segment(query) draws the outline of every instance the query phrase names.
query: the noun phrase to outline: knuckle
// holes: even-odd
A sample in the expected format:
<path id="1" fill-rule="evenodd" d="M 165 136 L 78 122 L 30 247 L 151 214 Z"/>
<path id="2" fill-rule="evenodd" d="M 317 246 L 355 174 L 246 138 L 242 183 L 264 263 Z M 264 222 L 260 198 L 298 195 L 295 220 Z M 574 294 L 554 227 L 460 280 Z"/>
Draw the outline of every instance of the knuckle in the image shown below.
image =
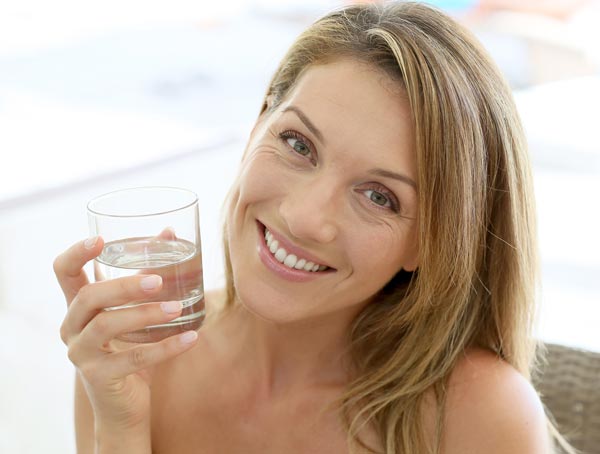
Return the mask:
<path id="1" fill-rule="evenodd" d="M 75 365 L 77 365 L 79 356 L 78 354 L 79 350 L 76 343 L 68 346 L 67 355 L 69 361 Z"/>
<path id="2" fill-rule="evenodd" d="M 72 304 L 77 300 L 79 306 L 87 307 L 85 309 L 95 309 L 95 304 L 97 299 L 96 294 L 98 293 L 99 289 L 95 287 L 97 285 L 94 283 L 88 283 L 80 288 L 77 293 Z"/>
<path id="3" fill-rule="evenodd" d="M 63 266 L 63 255 L 61 254 L 54 259 L 53 264 L 53 270 L 56 276 L 58 277 L 62 274 Z"/>
<path id="4" fill-rule="evenodd" d="M 136 368 L 143 367 L 146 361 L 146 356 L 142 348 L 137 347 L 132 349 L 128 353 L 128 359 L 130 363 Z"/>
<path id="5" fill-rule="evenodd" d="M 60 337 L 63 343 L 66 345 L 68 344 L 68 331 L 66 326 L 66 322 L 65 324 L 64 320 L 60 327 L 60 332 L 59 330 Z"/>

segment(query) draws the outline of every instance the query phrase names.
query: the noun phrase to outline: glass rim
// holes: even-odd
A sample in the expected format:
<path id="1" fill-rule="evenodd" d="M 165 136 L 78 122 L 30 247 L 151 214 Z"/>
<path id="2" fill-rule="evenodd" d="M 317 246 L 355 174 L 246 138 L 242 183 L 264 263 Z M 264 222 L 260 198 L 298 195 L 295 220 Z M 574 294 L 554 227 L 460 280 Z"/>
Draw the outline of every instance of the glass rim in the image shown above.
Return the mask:
<path id="1" fill-rule="evenodd" d="M 99 195 L 89 200 L 86 206 L 88 214 L 92 214 L 95 216 L 118 218 L 139 218 L 157 216 L 163 215 L 186 209 L 198 203 L 198 195 L 191 190 L 177 187 L 163 186 L 138 186 L 140 187 L 135 187 L 119 189 Z M 149 213 L 139 214 L 114 214 L 106 213 L 90 207 L 95 203 L 101 200 L 101 199 L 121 193 L 131 192 L 141 190 L 167 190 L 189 194 L 192 198 L 191 201 L 172 209 Z"/>

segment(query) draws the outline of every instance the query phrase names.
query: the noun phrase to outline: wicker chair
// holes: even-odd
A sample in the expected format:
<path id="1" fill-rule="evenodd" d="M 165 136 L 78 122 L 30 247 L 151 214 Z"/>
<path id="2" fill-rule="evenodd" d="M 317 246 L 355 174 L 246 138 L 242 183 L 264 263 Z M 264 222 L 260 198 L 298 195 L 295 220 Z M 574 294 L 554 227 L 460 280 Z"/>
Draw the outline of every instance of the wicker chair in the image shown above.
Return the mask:
<path id="1" fill-rule="evenodd" d="M 600 454 L 600 353 L 581 350 L 553 344 L 545 344 L 546 358 L 540 369 L 540 373 L 534 378 L 534 383 L 539 391 L 543 402 L 555 420 L 560 433 L 577 449 L 585 454 Z M 557 453 L 565 452 L 558 448 Z"/>

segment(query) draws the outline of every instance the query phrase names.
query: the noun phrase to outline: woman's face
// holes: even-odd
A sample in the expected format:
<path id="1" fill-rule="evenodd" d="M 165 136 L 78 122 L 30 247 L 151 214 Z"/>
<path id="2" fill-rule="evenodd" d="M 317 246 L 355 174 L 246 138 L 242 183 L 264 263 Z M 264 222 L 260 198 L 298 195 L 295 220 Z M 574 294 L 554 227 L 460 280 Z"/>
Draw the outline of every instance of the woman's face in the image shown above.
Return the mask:
<path id="1" fill-rule="evenodd" d="M 333 63 L 309 68 L 276 110 L 259 118 L 246 149 L 228 218 L 230 254 L 236 290 L 241 301 L 249 310 L 262 318 L 277 322 L 299 321 L 336 313 L 356 314 L 401 268 L 411 272 L 418 264 L 416 233 L 417 218 L 416 167 L 411 118 L 408 101 L 399 86 L 382 73 L 356 61 L 345 59 Z"/>

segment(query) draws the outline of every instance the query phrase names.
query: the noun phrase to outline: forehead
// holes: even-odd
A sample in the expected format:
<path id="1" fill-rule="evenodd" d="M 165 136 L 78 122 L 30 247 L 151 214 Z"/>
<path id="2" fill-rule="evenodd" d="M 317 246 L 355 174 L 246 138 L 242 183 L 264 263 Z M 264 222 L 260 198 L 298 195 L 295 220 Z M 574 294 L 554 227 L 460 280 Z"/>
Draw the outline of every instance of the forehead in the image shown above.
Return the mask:
<path id="1" fill-rule="evenodd" d="M 277 110 L 281 112 L 291 105 L 300 108 L 323 134 L 326 142 L 343 147 L 348 152 L 354 151 L 361 152 L 368 150 L 371 157 L 379 157 L 386 161 L 403 161 L 404 165 L 414 166 L 413 126 L 408 99 L 400 82 L 392 79 L 385 73 L 364 63 L 349 59 L 345 59 L 331 63 L 309 67 L 299 79 L 294 87 Z M 295 115 L 290 112 L 284 115 Z"/>

